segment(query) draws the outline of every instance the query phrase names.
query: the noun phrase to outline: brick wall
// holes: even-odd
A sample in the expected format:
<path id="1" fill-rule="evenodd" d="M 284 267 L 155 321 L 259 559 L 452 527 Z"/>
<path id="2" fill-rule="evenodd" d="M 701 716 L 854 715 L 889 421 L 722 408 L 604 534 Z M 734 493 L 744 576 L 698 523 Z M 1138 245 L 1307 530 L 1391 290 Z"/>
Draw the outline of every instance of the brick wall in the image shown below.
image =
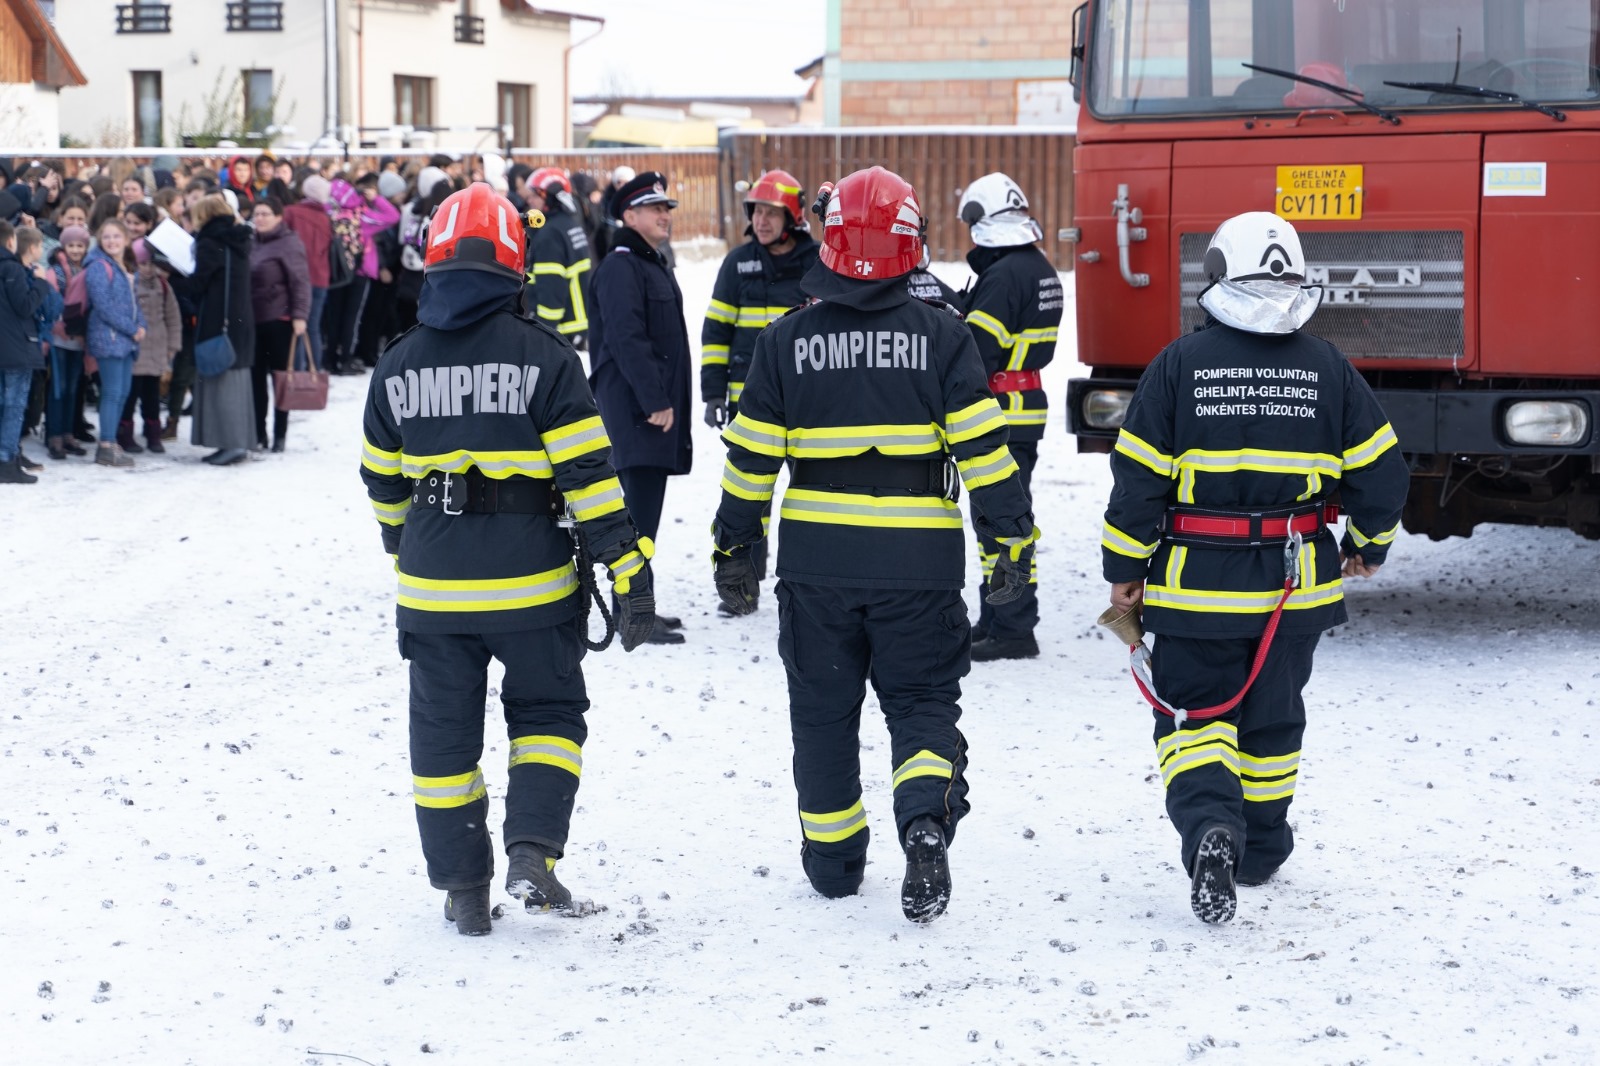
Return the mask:
<path id="1" fill-rule="evenodd" d="M 979 5 L 967 0 L 917 0 L 913 8 L 902 0 L 842 0 L 840 18 L 840 60 L 844 74 L 839 103 L 841 121 L 847 125 L 892 124 L 1009 124 L 1016 121 L 1017 83 L 1015 77 L 967 78 L 936 77 L 919 81 L 874 81 L 851 78 L 853 64 L 894 63 L 1060 63 L 1058 77 L 1065 78 L 1071 41 L 1070 7 L 1055 0 L 1002 0 L 1000 5 Z"/>

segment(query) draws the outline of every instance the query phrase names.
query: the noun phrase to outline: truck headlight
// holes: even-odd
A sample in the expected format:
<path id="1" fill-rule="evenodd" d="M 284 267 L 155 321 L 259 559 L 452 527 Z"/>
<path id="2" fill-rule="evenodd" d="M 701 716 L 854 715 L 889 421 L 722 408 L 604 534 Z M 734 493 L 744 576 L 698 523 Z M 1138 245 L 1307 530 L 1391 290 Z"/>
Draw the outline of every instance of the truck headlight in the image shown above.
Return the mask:
<path id="1" fill-rule="evenodd" d="M 1126 389 L 1094 389 L 1085 392 L 1082 403 L 1085 424 L 1096 429 L 1119 429 L 1123 423 L 1133 392 Z"/>
<path id="2" fill-rule="evenodd" d="M 1542 446 L 1573 446 L 1585 443 L 1589 435 L 1589 413 L 1586 404 L 1570 401 L 1543 400 L 1539 401 L 1521 401 L 1510 404 L 1505 410 L 1504 423 L 1506 436 L 1512 443 Z"/>

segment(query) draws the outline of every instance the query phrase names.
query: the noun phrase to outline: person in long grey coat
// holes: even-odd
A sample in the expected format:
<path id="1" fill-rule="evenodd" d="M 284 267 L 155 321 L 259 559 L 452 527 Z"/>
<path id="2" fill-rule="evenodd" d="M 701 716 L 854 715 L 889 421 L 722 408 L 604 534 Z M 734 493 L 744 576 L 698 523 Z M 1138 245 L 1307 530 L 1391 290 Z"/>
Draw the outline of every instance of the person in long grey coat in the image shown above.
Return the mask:
<path id="1" fill-rule="evenodd" d="M 255 350 L 249 255 L 252 235 L 249 228 L 240 224 L 224 197 L 213 193 L 196 202 L 190 213 L 196 232 L 194 272 L 190 281 L 198 308 L 197 345 L 226 332 L 232 344 L 235 359 L 230 369 L 214 377 L 197 378 L 192 444 L 218 449 L 202 461 L 217 465 L 231 465 L 246 459 L 255 440 L 251 373 Z"/>

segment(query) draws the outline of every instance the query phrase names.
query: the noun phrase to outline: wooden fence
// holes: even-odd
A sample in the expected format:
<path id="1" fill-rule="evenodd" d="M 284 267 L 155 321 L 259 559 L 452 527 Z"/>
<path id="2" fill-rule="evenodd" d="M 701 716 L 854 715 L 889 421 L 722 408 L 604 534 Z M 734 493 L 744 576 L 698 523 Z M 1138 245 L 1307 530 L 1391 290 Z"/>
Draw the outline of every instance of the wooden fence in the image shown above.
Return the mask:
<path id="1" fill-rule="evenodd" d="M 719 184 L 721 179 L 718 149 L 612 149 L 537 151 L 513 148 L 512 160 L 535 168 L 548 165 L 562 167 L 573 173 L 583 172 L 592 176 L 602 189 L 609 182 L 612 171 L 619 166 L 630 166 L 635 172 L 658 171 L 666 175 L 669 195 L 680 202 L 673 219 L 673 237 L 680 240 L 708 237 L 725 239 Z"/>
<path id="2" fill-rule="evenodd" d="M 971 127 L 950 131 L 920 128 L 738 131 L 723 141 L 723 209 L 727 239 L 737 242 L 745 224 L 738 182 L 752 182 L 767 168 L 782 167 L 799 177 L 809 199 L 821 183 L 878 164 L 898 173 L 917 189 L 928 224 L 928 244 L 934 261 L 960 261 L 972 246 L 966 227 L 957 216 L 960 190 L 974 179 L 994 171 L 1006 172 L 1022 187 L 1044 232 L 1043 249 L 1061 271 L 1073 268 L 1073 246 L 1058 240 L 1058 230 L 1073 225 L 1072 154 L 1076 138 L 1070 131 Z"/>

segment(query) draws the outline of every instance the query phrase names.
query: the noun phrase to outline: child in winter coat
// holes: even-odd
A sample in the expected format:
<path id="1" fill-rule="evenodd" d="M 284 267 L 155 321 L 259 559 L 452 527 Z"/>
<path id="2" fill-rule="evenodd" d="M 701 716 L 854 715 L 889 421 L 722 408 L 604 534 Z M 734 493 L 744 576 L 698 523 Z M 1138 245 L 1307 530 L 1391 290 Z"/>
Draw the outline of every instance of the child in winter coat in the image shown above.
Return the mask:
<path id="1" fill-rule="evenodd" d="M 133 367 L 132 389 L 124 406 L 118 432 L 118 442 L 124 451 L 136 453 L 141 450 L 134 438 L 134 412 L 137 404 L 142 410 L 145 447 L 152 453 L 160 454 L 165 450 L 161 440 L 160 393 L 161 378 L 170 372 L 174 355 L 182 347 L 182 319 L 176 296 L 163 268 L 152 260 L 151 251 L 143 239 L 136 239 L 132 245 L 137 264 L 136 287 L 139 306 L 146 323 L 146 331 Z"/>
<path id="2" fill-rule="evenodd" d="M 116 429 L 132 385 L 133 365 L 147 331 L 144 316 L 139 306 L 130 245 L 125 227 L 115 218 L 104 221 L 97 232 L 98 246 L 86 257 L 85 280 L 89 301 L 87 351 L 98 363 L 101 379 L 99 440 L 95 463 L 120 469 L 134 465 L 116 442 Z"/>
<path id="3" fill-rule="evenodd" d="M 83 375 L 85 339 L 83 335 L 68 335 L 65 321 L 57 319 L 52 329 L 49 357 L 49 389 L 46 400 L 46 421 L 47 449 L 51 459 L 64 460 L 69 455 L 82 456 L 88 453 L 78 444 L 76 434 L 81 379 Z M 62 229 L 60 249 L 51 262 L 58 292 L 65 297 L 72 277 L 81 272 L 90 247 L 90 233 L 84 225 L 70 224 Z"/>

